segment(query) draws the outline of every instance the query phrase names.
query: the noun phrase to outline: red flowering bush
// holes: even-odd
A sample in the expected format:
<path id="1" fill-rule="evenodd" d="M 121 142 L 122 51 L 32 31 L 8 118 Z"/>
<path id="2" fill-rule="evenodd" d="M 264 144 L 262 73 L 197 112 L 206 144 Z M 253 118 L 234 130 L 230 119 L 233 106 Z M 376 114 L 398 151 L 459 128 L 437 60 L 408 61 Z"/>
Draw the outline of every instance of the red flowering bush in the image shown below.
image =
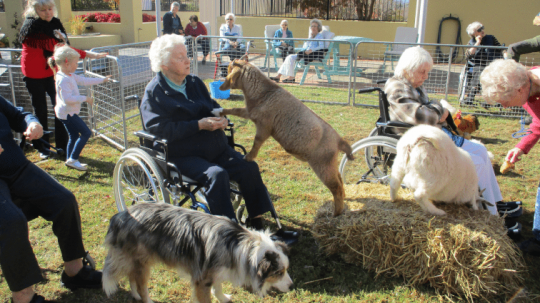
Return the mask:
<path id="1" fill-rule="evenodd" d="M 102 22 L 115 23 L 119 23 L 121 22 L 120 15 L 115 13 L 110 12 L 106 13 L 101 13 L 97 12 L 99 13 L 89 13 L 82 16 L 84 17 L 86 22 Z"/>
<path id="2" fill-rule="evenodd" d="M 156 21 L 156 17 L 154 15 L 150 15 L 146 13 L 143 13 L 142 18 L 143 18 L 143 22 L 154 22 Z"/>

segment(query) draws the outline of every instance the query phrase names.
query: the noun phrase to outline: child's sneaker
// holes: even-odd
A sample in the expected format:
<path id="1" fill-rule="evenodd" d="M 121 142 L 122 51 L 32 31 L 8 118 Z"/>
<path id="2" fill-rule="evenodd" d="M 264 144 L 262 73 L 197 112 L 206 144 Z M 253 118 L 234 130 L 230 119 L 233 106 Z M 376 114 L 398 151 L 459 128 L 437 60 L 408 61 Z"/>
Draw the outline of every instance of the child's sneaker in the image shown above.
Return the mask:
<path id="1" fill-rule="evenodd" d="M 87 164 L 83 164 L 76 160 L 69 158 L 65 163 L 66 166 L 82 171 L 86 171 L 87 169 Z"/>

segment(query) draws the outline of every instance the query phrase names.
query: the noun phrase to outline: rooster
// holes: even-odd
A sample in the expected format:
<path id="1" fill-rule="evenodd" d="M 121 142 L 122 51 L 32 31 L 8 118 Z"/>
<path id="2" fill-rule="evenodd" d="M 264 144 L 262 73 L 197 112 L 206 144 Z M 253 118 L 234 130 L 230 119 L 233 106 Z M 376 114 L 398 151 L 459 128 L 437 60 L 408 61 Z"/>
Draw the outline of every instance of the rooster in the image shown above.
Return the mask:
<path id="1" fill-rule="evenodd" d="M 453 117 L 454 122 L 457 128 L 458 133 L 466 139 L 471 140 L 471 134 L 479 128 L 480 124 L 478 119 L 476 115 L 471 114 L 463 116 L 460 109 Z"/>

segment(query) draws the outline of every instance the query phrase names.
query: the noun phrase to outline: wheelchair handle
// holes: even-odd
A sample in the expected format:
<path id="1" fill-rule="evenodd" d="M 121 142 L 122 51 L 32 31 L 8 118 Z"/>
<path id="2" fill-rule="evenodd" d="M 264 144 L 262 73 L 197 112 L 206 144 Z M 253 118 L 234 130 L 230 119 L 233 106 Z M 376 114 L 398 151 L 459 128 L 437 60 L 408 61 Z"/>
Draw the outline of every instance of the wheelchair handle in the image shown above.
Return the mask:
<path id="1" fill-rule="evenodd" d="M 378 80 L 377 79 L 376 84 L 385 84 L 386 83 L 388 79 L 383 79 L 382 80 Z"/>
<path id="2" fill-rule="evenodd" d="M 372 88 L 367 88 L 361 89 L 357 92 L 361 94 L 364 93 L 368 93 L 376 91 L 383 92 L 383 90 L 381 88 L 377 87 L 370 87 Z"/>

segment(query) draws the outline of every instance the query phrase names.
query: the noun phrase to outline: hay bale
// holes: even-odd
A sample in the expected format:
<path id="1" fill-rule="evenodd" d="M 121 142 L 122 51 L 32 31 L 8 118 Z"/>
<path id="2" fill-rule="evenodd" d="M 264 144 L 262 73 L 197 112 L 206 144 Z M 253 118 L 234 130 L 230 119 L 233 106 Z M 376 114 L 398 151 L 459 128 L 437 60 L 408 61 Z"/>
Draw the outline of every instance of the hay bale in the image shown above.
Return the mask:
<path id="1" fill-rule="evenodd" d="M 448 215 L 439 217 L 431 216 L 424 213 L 409 191 L 400 190 L 402 200 L 392 203 L 389 198 L 389 190 L 387 186 L 372 184 L 346 185 L 346 192 L 348 208 L 341 216 L 333 218 L 333 207 L 330 202 L 325 204 L 319 209 L 312 227 L 313 235 L 327 254 L 340 254 L 346 262 L 360 265 L 378 275 L 402 276 L 409 285 L 416 285 L 428 283 L 439 292 L 449 295 L 457 295 L 471 300 L 515 293 L 523 281 L 521 273 L 524 269 L 522 256 L 517 247 L 507 235 L 503 219 L 492 215 L 487 211 L 475 211 L 465 206 L 438 204 Z"/>

